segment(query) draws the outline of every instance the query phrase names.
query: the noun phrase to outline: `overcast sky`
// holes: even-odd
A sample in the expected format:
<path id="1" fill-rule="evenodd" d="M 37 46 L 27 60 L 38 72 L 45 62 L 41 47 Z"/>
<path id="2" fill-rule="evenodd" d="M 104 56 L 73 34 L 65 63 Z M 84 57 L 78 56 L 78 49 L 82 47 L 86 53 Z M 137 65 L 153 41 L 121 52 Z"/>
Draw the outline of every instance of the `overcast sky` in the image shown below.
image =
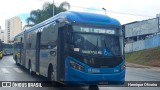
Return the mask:
<path id="1" fill-rule="evenodd" d="M 119 20 L 121 24 L 123 24 L 135 21 L 139 21 L 156 17 L 156 14 L 160 13 L 160 0 L 54 0 L 55 3 L 58 7 L 58 4 L 64 1 L 66 1 L 70 3 L 71 7 L 70 11 L 82 11 L 96 13 L 105 14 L 105 11 L 101 9 L 104 7 L 107 11 L 106 14 L 111 17 L 115 18 Z M 22 20 L 24 26 L 26 17 L 28 17 L 31 10 L 41 9 L 44 2 L 46 1 L 53 2 L 53 0 L 1 0 L 0 3 L 0 27 L 1 25 L 2 29 L 5 29 L 5 20 L 8 19 L 9 19 L 15 16 L 19 16 Z"/>

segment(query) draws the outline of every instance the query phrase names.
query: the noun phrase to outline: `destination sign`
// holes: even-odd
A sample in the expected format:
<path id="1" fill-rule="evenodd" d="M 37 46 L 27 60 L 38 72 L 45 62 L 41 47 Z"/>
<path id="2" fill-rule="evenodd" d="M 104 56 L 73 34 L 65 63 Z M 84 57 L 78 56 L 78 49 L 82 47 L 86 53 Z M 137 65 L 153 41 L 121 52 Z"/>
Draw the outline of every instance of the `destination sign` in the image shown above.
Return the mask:
<path id="1" fill-rule="evenodd" d="M 95 27 L 87 27 L 77 26 L 73 26 L 73 31 L 80 32 L 92 33 L 96 33 L 107 34 L 116 34 L 116 33 L 115 29 L 99 28 Z"/>

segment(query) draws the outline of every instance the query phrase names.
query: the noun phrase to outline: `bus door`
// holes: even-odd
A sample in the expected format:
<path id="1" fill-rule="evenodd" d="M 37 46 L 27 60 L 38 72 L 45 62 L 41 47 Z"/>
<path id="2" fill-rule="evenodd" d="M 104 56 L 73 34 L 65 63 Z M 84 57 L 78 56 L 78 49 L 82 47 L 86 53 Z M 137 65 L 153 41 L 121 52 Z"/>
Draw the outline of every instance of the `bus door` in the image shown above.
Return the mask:
<path id="1" fill-rule="evenodd" d="M 36 61 L 35 62 L 36 72 L 39 72 L 39 68 L 40 58 L 40 44 L 41 36 L 41 32 L 37 32 L 36 45 L 36 58 L 35 56 L 36 60 L 35 58 Z"/>
<path id="2" fill-rule="evenodd" d="M 65 29 L 66 28 L 62 27 L 60 29 L 59 27 L 58 34 L 58 54 L 57 67 L 57 71 L 58 69 L 57 73 L 58 75 L 57 76 L 58 80 L 63 81 L 65 78 L 64 79 L 65 75 L 65 54 L 64 47 L 65 46 L 64 43 L 65 45 L 64 40 L 65 35 L 64 37 L 65 33 Z"/>

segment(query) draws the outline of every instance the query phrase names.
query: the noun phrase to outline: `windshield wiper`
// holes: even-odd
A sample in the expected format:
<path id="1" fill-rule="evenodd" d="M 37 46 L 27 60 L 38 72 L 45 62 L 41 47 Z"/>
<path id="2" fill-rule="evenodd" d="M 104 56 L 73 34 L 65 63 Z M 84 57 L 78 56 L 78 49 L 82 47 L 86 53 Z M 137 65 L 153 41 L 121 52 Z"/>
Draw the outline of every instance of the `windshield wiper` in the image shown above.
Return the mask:
<path id="1" fill-rule="evenodd" d="M 104 43 L 105 47 L 109 52 L 108 53 L 113 55 L 114 56 L 115 56 L 113 52 L 108 48 L 110 47 L 107 47 L 105 39 L 104 38 Z"/>

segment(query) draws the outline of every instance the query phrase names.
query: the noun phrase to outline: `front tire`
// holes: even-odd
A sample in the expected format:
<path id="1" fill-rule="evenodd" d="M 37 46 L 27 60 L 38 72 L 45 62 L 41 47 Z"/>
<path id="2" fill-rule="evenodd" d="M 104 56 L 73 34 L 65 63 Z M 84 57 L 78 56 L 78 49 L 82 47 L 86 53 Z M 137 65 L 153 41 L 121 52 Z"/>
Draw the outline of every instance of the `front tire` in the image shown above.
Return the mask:
<path id="1" fill-rule="evenodd" d="M 89 88 L 89 90 L 99 90 L 98 86 L 96 85 L 90 85 Z"/>

